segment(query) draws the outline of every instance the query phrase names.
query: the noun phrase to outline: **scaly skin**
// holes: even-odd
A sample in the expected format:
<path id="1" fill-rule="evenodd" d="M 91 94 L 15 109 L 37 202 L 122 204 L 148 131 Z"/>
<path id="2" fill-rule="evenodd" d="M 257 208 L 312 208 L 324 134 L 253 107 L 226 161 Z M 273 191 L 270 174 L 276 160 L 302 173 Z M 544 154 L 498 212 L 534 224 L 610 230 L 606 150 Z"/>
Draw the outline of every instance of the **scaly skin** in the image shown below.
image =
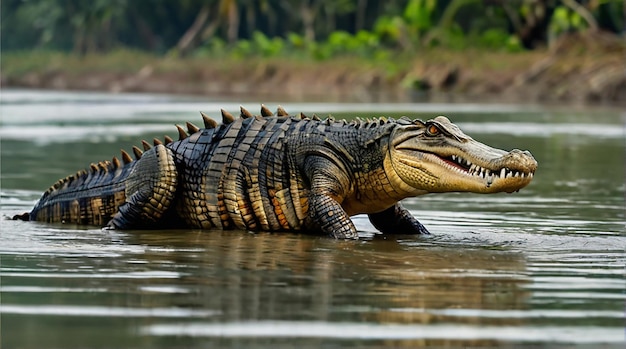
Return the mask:
<path id="1" fill-rule="evenodd" d="M 373 225 L 384 234 L 427 234 L 427 229 L 400 204 L 402 199 L 428 193 L 462 191 L 480 193 L 514 192 L 529 184 L 538 165 L 529 152 L 516 150 L 508 152 L 490 147 L 472 139 L 442 115 L 426 122 L 405 118 L 350 122 L 289 116 L 280 106 L 276 117 L 263 105 L 260 116 L 254 116 L 242 108 L 238 119 L 222 110 L 223 123 L 219 125 L 203 114 L 205 129 L 187 123 L 188 133 L 178 126 L 180 138 L 177 142 L 166 139 L 165 145 L 156 139 L 153 149 L 143 141 L 145 153 L 134 147 L 136 161 L 123 151 L 124 165 L 117 160 L 92 165 L 90 171 L 83 171 L 59 181 L 45 193 L 31 212 L 17 218 L 41 221 L 99 225 L 120 229 L 140 229 L 161 228 L 244 229 L 256 231 L 297 231 L 319 233 L 343 239 L 355 239 L 359 237 L 350 216 L 363 213 L 368 215 Z"/>

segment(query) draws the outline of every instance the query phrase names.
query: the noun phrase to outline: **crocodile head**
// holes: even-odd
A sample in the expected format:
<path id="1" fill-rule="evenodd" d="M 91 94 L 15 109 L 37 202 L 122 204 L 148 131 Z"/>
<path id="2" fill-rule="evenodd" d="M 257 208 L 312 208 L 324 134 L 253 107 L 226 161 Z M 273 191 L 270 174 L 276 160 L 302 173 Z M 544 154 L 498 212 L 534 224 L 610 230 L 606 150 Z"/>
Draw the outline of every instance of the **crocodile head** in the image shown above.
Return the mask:
<path id="1" fill-rule="evenodd" d="M 459 127 L 442 115 L 431 120 L 424 122 L 417 120 L 403 124 L 393 130 L 390 139 L 388 165 L 397 175 L 397 180 L 402 181 L 401 186 L 414 194 L 428 192 L 472 192 L 477 193 L 516 192 L 530 183 L 538 164 L 530 152 L 515 149 L 509 152 L 491 147 L 476 141 L 462 132 Z"/>

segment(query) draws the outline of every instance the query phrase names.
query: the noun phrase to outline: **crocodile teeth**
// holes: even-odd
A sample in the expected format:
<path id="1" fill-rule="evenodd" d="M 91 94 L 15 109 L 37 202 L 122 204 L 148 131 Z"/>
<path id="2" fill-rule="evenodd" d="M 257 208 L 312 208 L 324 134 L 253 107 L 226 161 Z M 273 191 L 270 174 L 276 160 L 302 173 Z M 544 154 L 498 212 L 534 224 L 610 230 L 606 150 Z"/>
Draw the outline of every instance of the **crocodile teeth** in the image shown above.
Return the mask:
<path id="1" fill-rule="evenodd" d="M 450 158 L 453 161 L 462 166 L 466 166 L 468 167 L 472 165 L 472 162 L 468 160 L 463 158 L 456 155 L 451 155 Z"/>
<path id="2" fill-rule="evenodd" d="M 513 178 L 515 177 L 524 179 L 533 177 L 533 173 L 526 173 L 522 171 L 517 171 L 506 168 L 503 168 L 499 170 L 493 170 L 485 168 L 473 163 L 472 162 L 457 155 L 450 155 L 449 159 L 458 164 L 466 168 L 465 170 L 458 168 L 453 168 L 462 173 L 466 173 L 475 176 L 479 177 L 486 180 L 491 183 L 497 178 Z"/>

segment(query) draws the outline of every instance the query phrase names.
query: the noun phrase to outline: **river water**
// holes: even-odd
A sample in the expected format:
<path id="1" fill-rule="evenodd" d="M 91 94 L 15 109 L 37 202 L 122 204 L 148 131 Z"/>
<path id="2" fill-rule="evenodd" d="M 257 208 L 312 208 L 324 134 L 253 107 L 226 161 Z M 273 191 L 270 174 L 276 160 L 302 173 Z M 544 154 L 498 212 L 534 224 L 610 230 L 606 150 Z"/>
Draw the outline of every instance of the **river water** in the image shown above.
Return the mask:
<path id="1" fill-rule="evenodd" d="M 150 95 L 121 95 L 3 90 L 0 97 L 1 181 L 0 287 L 1 345 L 8 348 L 124 347 L 128 348 L 193 347 L 267 348 L 416 347 L 462 347 L 466 346 L 624 348 L 626 238 L 624 234 L 624 115 L 610 108 L 588 109 L 486 104 L 320 104 L 282 103 L 288 111 L 348 116 L 408 116 L 426 119 L 444 113 L 476 140 L 505 149 L 530 149 L 540 164 L 533 183 L 517 194 L 437 194 L 406 200 L 406 206 L 432 231 L 432 236 L 381 237 L 362 215 L 354 218 L 363 238 L 359 241 L 338 241 L 328 238 L 286 234 L 184 230 L 170 231 L 102 231 L 98 228 L 11 221 L 3 219 L 29 210 L 43 191 L 60 178 L 140 144 L 140 140 L 177 134 L 173 125 L 190 121 L 202 125 L 198 110 L 217 116 L 221 107 L 236 112 L 241 104 L 256 111 L 259 100 L 218 100 Z"/>

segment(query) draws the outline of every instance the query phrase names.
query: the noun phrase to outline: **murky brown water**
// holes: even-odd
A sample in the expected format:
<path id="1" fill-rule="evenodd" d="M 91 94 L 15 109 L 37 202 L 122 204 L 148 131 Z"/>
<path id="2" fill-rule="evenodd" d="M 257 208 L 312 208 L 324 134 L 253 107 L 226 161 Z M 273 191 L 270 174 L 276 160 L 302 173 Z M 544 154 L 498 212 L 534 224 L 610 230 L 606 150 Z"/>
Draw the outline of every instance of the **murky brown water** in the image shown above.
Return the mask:
<path id="1" fill-rule="evenodd" d="M 461 347 L 465 346 L 584 347 L 622 348 L 624 343 L 626 238 L 624 232 L 624 130 L 620 112 L 596 109 L 581 110 L 499 105 L 443 104 L 283 104 L 287 110 L 341 116 L 404 115 L 426 118 L 445 113 L 472 137 L 496 147 L 530 149 L 541 165 L 532 184 L 519 193 L 510 195 L 442 194 L 407 200 L 406 205 L 434 234 L 428 237 L 403 236 L 387 238 L 377 235 L 365 217 L 354 218 L 364 239 L 357 242 L 291 234 L 203 231 L 104 232 L 99 229 L 2 220 L 0 229 L 0 287 L 1 343 L 5 348 L 78 347 L 247 347 L 251 348 L 386 347 Z M 29 210 L 43 190 L 59 178 L 138 144 L 140 139 L 175 133 L 172 124 L 199 120 L 198 109 L 217 116 L 220 107 L 236 111 L 239 103 L 147 96 L 5 91 L 1 92 L 1 213 L 3 217 Z M 245 107 L 254 108 L 260 103 L 244 101 Z"/>

